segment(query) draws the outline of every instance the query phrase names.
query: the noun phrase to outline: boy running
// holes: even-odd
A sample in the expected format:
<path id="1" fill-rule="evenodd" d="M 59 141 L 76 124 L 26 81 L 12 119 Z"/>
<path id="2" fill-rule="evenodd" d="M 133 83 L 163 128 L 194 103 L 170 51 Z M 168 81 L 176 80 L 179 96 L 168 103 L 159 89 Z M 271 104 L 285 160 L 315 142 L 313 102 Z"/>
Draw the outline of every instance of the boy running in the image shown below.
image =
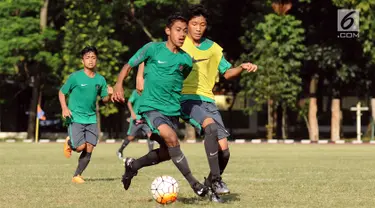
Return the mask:
<path id="1" fill-rule="evenodd" d="M 129 126 L 127 134 L 128 136 L 124 140 L 121 146 L 117 152 L 116 152 L 119 159 L 123 159 L 123 151 L 130 142 L 130 141 L 134 140 L 135 136 L 139 135 L 140 132 L 142 136 L 143 135 L 146 135 L 148 139 L 148 144 L 149 150 L 150 152 L 153 148 L 153 141 L 150 141 L 151 131 L 150 129 L 138 113 L 138 109 L 140 104 L 140 96 L 135 89 L 133 91 L 127 103 L 129 111 L 130 111 L 131 115 Z"/>
<path id="2" fill-rule="evenodd" d="M 81 175 L 89 163 L 91 158 L 92 152 L 97 143 L 98 135 L 96 112 L 96 106 L 97 96 L 100 96 L 103 102 L 105 103 L 109 101 L 109 94 L 112 94 L 113 90 L 110 86 L 107 87 L 105 78 L 99 74 L 95 72 L 96 64 L 98 53 L 96 47 L 88 46 L 81 51 L 82 62 L 84 68 L 71 74 L 65 84 L 61 88 L 59 92 L 59 99 L 62 110 L 62 114 L 69 124 L 68 129 L 69 136 L 66 139 L 64 146 L 64 156 L 70 159 L 72 150 L 77 152 L 81 152 L 78 162 L 78 166 L 72 178 L 72 182 L 77 183 L 85 183 Z M 69 95 L 69 105 L 66 104 L 66 95 Z"/>
<path id="3" fill-rule="evenodd" d="M 188 34 L 182 47 L 181 48 L 189 54 L 193 59 L 193 70 L 185 80 L 183 85 L 181 101 L 182 117 L 194 126 L 199 132 L 204 134 L 204 145 L 210 169 L 210 173 L 207 179 L 205 179 L 205 185 L 211 187 L 217 194 L 225 194 L 230 192 L 226 185 L 222 180 L 221 176 L 227 165 L 230 156 L 227 138 L 230 136 L 225 127 L 218 109 L 215 104 L 214 95 L 212 90 L 215 84 L 218 72 L 222 74 L 226 79 L 230 79 L 240 75 L 242 71 L 255 72 L 258 66 L 250 63 L 244 63 L 237 67 L 233 68 L 229 62 L 223 56 L 222 48 L 216 43 L 208 39 L 203 37 L 203 35 L 207 27 L 207 12 L 202 5 L 195 5 L 190 8 L 188 16 Z M 137 74 L 137 90 L 141 92 L 143 89 L 143 82 L 142 77 L 145 74 L 140 69 Z"/>
<path id="4" fill-rule="evenodd" d="M 125 158 L 125 173 L 122 180 L 125 190 L 129 188 L 132 178 L 137 175 L 138 170 L 144 167 L 154 165 L 164 161 L 172 159 L 173 162 L 188 182 L 196 194 L 200 196 L 204 196 L 209 192 L 210 199 L 216 202 L 221 202 L 221 198 L 216 198 L 216 194 L 200 183 L 193 176 L 190 170 L 187 159 L 181 150 L 176 132 L 178 121 L 180 114 L 180 100 L 183 81 L 191 71 L 192 67 L 192 60 L 189 55 L 180 49 L 186 37 L 187 27 L 186 19 L 178 15 L 173 15 L 168 18 L 168 22 L 165 31 L 168 37 L 167 42 L 159 42 L 149 43 L 142 47 L 129 61 L 123 68 L 119 75 L 112 100 L 124 102 L 122 83 L 124 79 L 128 74 L 131 69 L 145 61 L 145 71 L 144 90 L 141 97 L 141 102 L 139 108 L 139 112 L 145 119 L 150 127 L 154 132 L 159 134 L 162 138 L 155 137 L 155 140 L 160 144 L 160 148 L 153 150 L 139 159 Z"/>

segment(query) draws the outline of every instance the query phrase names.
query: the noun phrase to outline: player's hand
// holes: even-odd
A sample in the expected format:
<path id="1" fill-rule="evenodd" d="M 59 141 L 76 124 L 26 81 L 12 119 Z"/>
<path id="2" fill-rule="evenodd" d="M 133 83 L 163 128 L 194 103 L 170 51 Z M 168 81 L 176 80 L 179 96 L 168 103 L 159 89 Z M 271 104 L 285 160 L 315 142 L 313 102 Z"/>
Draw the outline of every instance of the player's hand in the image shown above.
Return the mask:
<path id="1" fill-rule="evenodd" d="M 112 102 L 125 102 L 124 95 L 124 91 L 122 86 L 116 84 L 114 88 L 113 94 L 112 94 L 111 98 Z"/>
<path id="2" fill-rule="evenodd" d="M 244 63 L 240 65 L 242 69 L 247 71 L 248 72 L 255 72 L 257 69 L 258 68 L 257 65 L 253 64 L 249 62 L 248 63 Z"/>
<path id="3" fill-rule="evenodd" d="M 113 89 L 109 84 L 107 87 L 107 91 L 109 95 L 112 95 L 114 90 Z"/>
<path id="4" fill-rule="evenodd" d="M 141 95 L 144 89 L 144 79 L 137 79 L 136 84 L 136 89 L 138 94 Z"/>
<path id="5" fill-rule="evenodd" d="M 71 119 L 72 114 L 69 108 L 65 107 L 67 108 L 63 108 L 62 110 L 62 114 L 63 118 L 65 118 L 70 117 Z"/>

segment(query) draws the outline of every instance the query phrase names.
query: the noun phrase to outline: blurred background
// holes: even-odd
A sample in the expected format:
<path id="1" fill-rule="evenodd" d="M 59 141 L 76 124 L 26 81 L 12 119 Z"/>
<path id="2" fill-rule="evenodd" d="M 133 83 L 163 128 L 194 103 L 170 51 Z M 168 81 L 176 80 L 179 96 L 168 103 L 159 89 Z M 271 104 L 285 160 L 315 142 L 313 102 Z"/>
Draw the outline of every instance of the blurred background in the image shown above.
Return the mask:
<path id="1" fill-rule="evenodd" d="M 248 60 L 260 67 L 257 73 L 245 74 L 235 80 L 228 81 L 220 76 L 214 90 L 217 104 L 222 114 L 225 125 L 235 138 L 248 139 L 287 139 L 316 141 L 326 139 L 333 141 L 357 138 L 357 116 L 361 122 L 362 140 L 372 140 L 374 132 L 372 110 L 375 106 L 371 101 L 374 94 L 375 34 L 375 1 L 329 0 L 178 0 L 0 0 L 0 138 L 35 139 L 36 135 L 41 138 L 53 139 L 64 138 L 66 133 L 57 94 L 60 87 L 68 75 L 81 67 L 79 52 L 87 45 L 95 45 L 99 51 L 98 72 L 107 79 L 108 84 L 113 85 L 121 68 L 136 51 L 147 42 L 165 40 L 164 27 L 167 16 L 178 11 L 184 11 L 192 4 L 203 4 L 210 12 L 206 36 L 224 47 L 225 58 L 235 66 Z M 112 138 L 119 139 L 124 138 L 128 125 L 129 112 L 126 105 L 112 103 L 106 106 L 98 105 L 97 110 L 102 139 Z M 192 128 L 181 122 L 180 137 L 187 139 L 196 139 Z M 124 83 L 127 97 L 135 87 L 136 68 Z M 361 118 L 353 107 L 360 106 Z"/>

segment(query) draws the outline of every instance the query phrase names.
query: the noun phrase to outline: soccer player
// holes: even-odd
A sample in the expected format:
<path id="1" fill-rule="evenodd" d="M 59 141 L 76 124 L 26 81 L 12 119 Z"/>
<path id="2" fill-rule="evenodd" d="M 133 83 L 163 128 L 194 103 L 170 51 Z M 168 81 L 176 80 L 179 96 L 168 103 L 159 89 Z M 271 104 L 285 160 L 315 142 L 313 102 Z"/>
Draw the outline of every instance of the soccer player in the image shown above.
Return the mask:
<path id="1" fill-rule="evenodd" d="M 192 67 L 192 60 L 190 56 L 180 49 L 185 39 L 187 31 L 187 23 L 185 18 L 179 15 L 172 15 L 168 19 L 165 32 L 169 38 L 166 42 L 151 42 L 142 47 L 129 61 L 123 68 L 119 74 L 112 100 L 117 101 L 124 102 L 123 93 L 122 82 L 132 68 L 145 61 L 145 69 L 144 90 L 142 93 L 139 109 L 140 114 L 144 117 L 153 132 L 157 133 L 162 137 L 154 136 L 155 140 L 160 144 L 160 148 L 153 150 L 139 159 L 125 158 L 125 173 L 122 180 L 125 190 L 129 188 L 132 179 L 142 167 L 154 165 L 164 161 L 172 159 L 173 162 L 188 182 L 196 194 L 200 196 L 204 196 L 208 193 L 210 200 L 217 202 L 222 202 L 215 193 L 199 182 L 192 174 L 189 167 L 187 159 L 181 150 L 176 132 L 178 121 L 180 114 L 180 100 L 183 81 L 191 71 Z"/>
<path id="2" fill-rule="evenodd" d="M 251 63 L 243 63 L 236 67 L 232 68 L 231 64 L 224 58 L 222 48 L 216 43 L 204 37 L 204 33 L 207 27 L 207 10 L 201 5 L 194 5 L 189 9 L 188 18 L 188 34 L 183 46 L 181 48 L 193 57 L 193 70 L 185 80 L 183 86 L 181 102 L 182 109 L 182 113 L 188 116 L 194 120 L 199 124 L 198 128 L 204 133 L 204 145 L 210 169 L 210 173 L 208 177 L 205 181 L 205 185 L 210 186 L 219 194 L 225 194 L 230 192 L 226 185 L 222 180 L 221 176 L 227 165 L 230 156 L 227 139 L 230 136 L 225 127 L 218 109 L 215 104 L 213 89 L 218 72 L 223 75 L 225 79 L 230 79 L 239 75 L 244 71 L 252 72 L 256 71 L 257 66 Z"/>
<path id="3" fill-rule="evenodd" d="M 151 133 L 152 133 L 150 129 L 138 113 L 139 104 L 140 100 L 140 96 L 135 89 L 133 91 L 127 103 L 129 111 L 130 111 L 131 115 L 130 122 L 127 134 L 128 136 L 124 140 L 121 146 L 117 152 L 117 157 L 118 155 L 119 159 L 123 159 L 123 151 L 130 142 L 131 141 L 140 133 L 143 135 L 147 135 L 149 151 L 153 150 L 153 141 L 150 140 Z"/>
<path id="4" fill-rule="evenodd" d="M 210 169 L 210 173 L 205 181 L 205 185 L 212 187 L 217 194 L 225 194 L 230 192 L 221 177 L 228 163 L 230 155 L 227 139 L 230 136 L 225 127 L 218 109 L 215 104 L 213 89 L 219 71 L 226 79 L 230 79 L 240 75 L 242 71 L 254 72 L 257 70 L 257 66 L 251 63 L 244 63 L 237 67 L 233 68 L 229 62 L 223 56 L 222 48 L 216 43 L 204 37 L 203 36 L 207 26 L 207 10 L 201 5 L 194 5 L 189 9 L 188 20 L 188 34 L 184 43 L 181 48 L 189 54 L 193 59 L 193 70 L 185 80 L 183 85 L 181 101 L 182 112 L 184 119 L 189 121 L 199 132 L 204 134 L 204 145 Z M 140 69 L 137 74 L 137 91 L 143 91 L 143 79 L 144 73 Z"/>
<path id="5" fill-rule="evenodd" d="M 64 146 L 64 156 L 70 159 L 72 150 L 78 153 L 81 152 L 78 162 L 78 166 L 72 178 L 72 182 L 81 184 L 85 182 L 81 176 L 90 161 L 93 150 L 97 143 L 98 138 L 98 134 L 96 112 L 96 106 L 97 96 L 100 96 L 103 102 L 105 103 L 109 101 L 109 96 L 114 91 L 111 87 L 107 85 L 105 78 L 95 71 L 98 53 L 97 48 L 90 46 L 86 46 L 81 52 L 82 63 L 84 68 L 71 74 L 68 79 L 59 91 L 59 99 L 62 110 L 62 114 L 69 124 L 68 129 L 69 136 L 66 139 Z M 69 101 L 67 106 L 66 99 L 67 94 L 69 97 Z"/>

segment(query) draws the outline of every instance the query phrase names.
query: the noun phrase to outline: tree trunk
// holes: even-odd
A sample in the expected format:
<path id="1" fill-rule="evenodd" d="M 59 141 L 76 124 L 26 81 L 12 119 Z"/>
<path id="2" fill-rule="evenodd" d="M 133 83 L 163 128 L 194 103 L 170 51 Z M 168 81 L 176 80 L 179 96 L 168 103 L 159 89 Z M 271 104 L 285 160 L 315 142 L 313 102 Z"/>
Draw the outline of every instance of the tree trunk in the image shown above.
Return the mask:
<path id="1" fill-rule="evenodd" d="M 319 129 L 317 117 L 317 103 L 316 92 L 317 88 L 318 78 L 316 75 L 314 75 L 311 80 L 310 85 L 310 100 L 309 104 L 308 123 L 310 124 L 310 128 L 309 137 L 311 141 L 318 141 L 319 139 Z"/>
<path id="2" fill-rule="evenodd" d="M 35 134 L 37 107 L 38 102 L 39 98 L 40 88 L 40 79 L 39 75 L 34 76 L 36 77 L 31 77 L 32 82 L 33 80 L 32 89 L 32 94 L 29 109 L 28 127 L 27 132 L 27 139 L 33 139 L 35 138 Z"/>
<path id="3" fill-rule="evenodd" d="M 268 100 L 267 104 L 267 108 L 268 114 L 267 112 L 268 121 L 268 125 L 266 126 L 267 134 L 267 139 L 269 140 L 273 139 L 273 113 L 272 100 Z"/>
<path id="4" fill-rule="evenodd" d="M 285 139 L 283 140 L 287 139 L 288 135 L 288 133 L 287 128 L 288 130 L 287 121 L 287 108 L 288 107 L 284 106 L 282 108 L 282 139 Z"/>
<path id="5" fill-rule="evenodd" d="M 47 15 L 48 11 L 48 8 L 49 0 L 44 0 L 44 2 L 43 6 L 40 11 L 40 28 L 42 32 L 46 27 L 47 25 L 48 13 Z"/>
<path id="6" fill-rule="evenodd" d="M 332 98 L 331 109 L 331 140 L 334 141 L 340 140 L 340 122 L 341 118 L 340 113 L 341 115 L 340 108 L 340 99 L 336 98 L 334 98 L 333 100 Z"/>
<path id="7" fill-rule="evenodd" d="M 371 110 L 372 120 L 375 121 L 375 98 L 371 98 Z"/>
<path id="8" fill-rule="evenodd" d="M 196 140 L 195 128 L 191 125 L 187 123 L 185 123 L 185 134 L 184 139 L 187 140 Z"/>
<path id="9" fill-rule="evenodd" d="M 34 76 L 31 76 L 32 90 L 32 94 L 29 109 L 28 127 L 27 132 L 27 139 L 34 139 L 35 137 L 35 130 L 37 110 L 37 106 L 39 98 L 40 90 L 40 71 L 39 66 L 41 65 L 37 65 L 35 69 L 35 71 Z M 49 0 L 45 0 L 43 6 L 40 11 L 40 28 L 42 32 L 47 26 L 47 18 L 48 6 Z"/>
<path id="10" fill-rule="evenodd" d="M 102 141 L 101 128 L 101 120 L 100 111 L 99 104 L 99 100 L 97 100 L 96 103 L 96 112 L 97 120 L 98 136 L 98 141 Z"/>

